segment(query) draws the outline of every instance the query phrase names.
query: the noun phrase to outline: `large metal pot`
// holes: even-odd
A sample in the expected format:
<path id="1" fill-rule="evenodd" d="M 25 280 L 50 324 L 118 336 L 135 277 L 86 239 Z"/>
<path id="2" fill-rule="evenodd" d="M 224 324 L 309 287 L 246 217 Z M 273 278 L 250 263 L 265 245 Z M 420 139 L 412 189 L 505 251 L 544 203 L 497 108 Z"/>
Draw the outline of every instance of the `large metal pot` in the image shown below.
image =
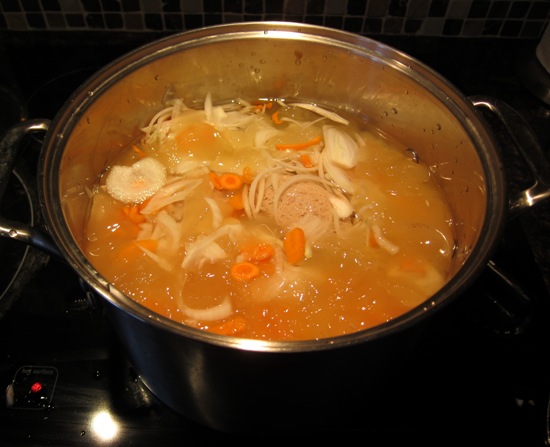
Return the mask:
<path id="1" fill-rule="evenodd" d="M 502 162 L 492 134 L 474 104 L 434 71 L 408 56 L 379 42 L 341 31 L 303 24 L 262 22 L 225 25 L 178 34 L 141 47 L 108 65 L 77 90 L 52 121 L 30 120 L 8 131 L 1 144 L 4 176 L 25 133 L 47 131 L 40 164 L 39 181 L 43 210 L 53 243 L 22 225 L 2 222 L 2 235 L 14 237 L 61 255 L 103 299 L 105 309 L 140 378 L 159 399 L 178 412 L 212 428 L 235 432 L 333 427 L 357 408 L 365 409 L 383 393 L 390 372 L 397 367 L 426 320 L 465 291 L 484 268 L 497 242 L 509 211 L 527 207 L 548 196 L 547 184 L 539 182 L 509 205 Z M 81 249 L 89 200 L 88 192 L 112 155 L 138 135 L 139 130 L 161 106 L 166 95 L 184 98 L 187 104 L 201 105 L 208 91 L 216 101 L 264 97 L 297 98 L 358 115 L 406 143 L 434 172 L 451 207 L 456 224 L 456 246 L 450 278 L 446 286 L 419 307 L 385 324 L 354 334 L 316 341 L 276 342 L 242 339 L 206 333 L 176 323 L 153 313 L 122 294 L 98 273 Z M 476 100 L 475 104 L 495 109 L 490 102 Z"/>

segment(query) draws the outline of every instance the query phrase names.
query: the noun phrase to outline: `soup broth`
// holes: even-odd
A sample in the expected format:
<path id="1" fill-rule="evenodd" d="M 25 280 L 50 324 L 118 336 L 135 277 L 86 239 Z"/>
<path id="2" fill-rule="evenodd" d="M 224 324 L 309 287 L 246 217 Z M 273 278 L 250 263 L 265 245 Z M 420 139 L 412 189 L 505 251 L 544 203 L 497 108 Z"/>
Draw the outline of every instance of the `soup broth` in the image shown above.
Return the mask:
<path id="1" fill-rule="evenodd" d="M 405 145 L 366 123 L 310 104 L 267 99 L 250 102 L 239 100 L 216 106 L 208 95 L 203 110 L 190 109 L 177 99 L 153 117 L 140 139 L 123 150 L 104 172 L 93 191 L 87 227 L 86 255 L 105 278 L 134 300 L 158 314 L 201 330 L 253 339 L 280 340 L 318 339 L 352 333 L 390 320 L 423 303 L 446 283 L 454 245 L 453 221 L 449 207 L 429 169 Z"/>

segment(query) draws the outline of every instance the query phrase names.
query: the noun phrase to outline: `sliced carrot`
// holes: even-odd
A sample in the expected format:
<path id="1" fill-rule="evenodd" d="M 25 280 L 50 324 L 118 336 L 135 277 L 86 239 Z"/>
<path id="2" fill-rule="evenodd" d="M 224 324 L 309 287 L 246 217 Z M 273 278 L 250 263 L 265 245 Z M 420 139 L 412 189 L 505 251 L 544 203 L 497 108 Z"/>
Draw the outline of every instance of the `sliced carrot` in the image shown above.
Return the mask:
<path id="1" fill-rule="evenodd" d="M 137 153 L 140 157 L 145 158 L 146 156 L 146 155 L 141 149 L 134 145 L 132 145 L 132 147 L 133 151 Z"/>
<path id="2" fill-rule="evenodd" d="M 273 102 L 271 101 L 267 102 L 260 102 L 256 104 L 254 104 L 254 110 L 257 114 L 258 113 L 262 112 L 267 109 L 268 110 L 272 108 L 273 106 Z"/>
<path id="3" fill-rule="evenodd" d="M 140 229 L 139 224 L 133 222 L 124 215 L 125 219 L 121 216 L 120 222 L 118 221 L 119 225 L 114 225 L 110 226 L 112 233 L 118 237 L 129 239 L 134 239 L 138 236 Z"/>
<path id="4" fill-rule="evenodd" d="M 261 272 L 260 268 L 256 265 L 250 262 L 245 261 L 234 264 L 231 268 L 230 273 L 233 278 L 239 281 L 249 281 L 259 276 Z"/>
<path id="5" fill-rule="evenodd" d="M 115 261 L 119 261 L 125 259 L 130 259 L 134 258 L 139 255 L 140 249 L 132 242 L 126 243 L 117 249 L 115 256 Z"/>
<path id="6" fill-rule="evenodd" d="M 265 262 L 271 260 L 275 252 L 274 248 L 271 244 L 263 242 L 264 243 L 251 244 L 244 247 L 241 251 L 247 261 L 252 262 Z"/>
<path id="7" fill-rule="evenodd" d="M 400 265 L 400 269 L 405 272 L 410 273 L 417 273 L 422 274 L 426 273 L 426 270 L 422 262 L 416 259 L 412 258 L 406 258 L 404 259 L 403 259 Z"/>
<path id="8" fill-rule="evenodd" d="M 158 240 L 154 239 L 141 239 L 143 240 L 138 240 L 134 242 L 137 245 L 148 250 L 153 252 L 157 250 L 158 246 Z"/>
<path id="9" fill-rule="evenodd" d="M 314 165 L 309 155 L 305 154 L 301 154 L 299 158 L 300 161 L 304 167 L 309 168 L 313 167 Z"/>
<path id="10" fill-rule="evenodd" d="M 288 263 L 295 264 L 299 262 L 304 259 L 305 253 L 306 243 L 304 231 L 299 227 L 295 227 L 286 233 L 283 242 L 283 247 Z"/>
<path id="11" fill-rule="evenodd" d="M 210 328 L 211 332 L 223 335 L 236 335 L 240 333 L 246 329 L 247 325 L 246 321 L 243 317 L 239 316 L 235 316 L 229 320 L 217 326 Z"/>
<path id="12" fill-rule="evenodd" d="M 373 231 L 370 231 L 369 234 L 368 239 L 368 243 L 370 247 L 375 248 L 379 248 L 379 245 L 377 240 L 375 236 Z"/>
<path id="13" fill-rule="evenodd" d="M 279 110 L 278 110 L 272 114 L 271 117 L 273 122 L 278 125 L 283 123 L 279 116 Z"/>
<path id="14" fill-rule="evenodd" d="M 269 277 L 275 274 L 276 267 L 274 263 L 272 262 L 263 262 L 258 264 L 259 267 L 261 271 L 264 275 Z"/>
<path id="15" fill-rule="evenodd" d="M 251 184 L 254 179 L 254 176 L 251 168 L 247 166 L 248 167 L 244 167 L 243 172 L 242 178 L 243 182 L 247 184 Z"/>
<path id="16" fill-rule="evenodd" d="M 235 194 L 229 198 L 229 202 L 232 207 L 236 210 L 243 210 L 244 206 L 243 197 L 241 193 L 237 193 Z"/>
<path id="17" fill-rule="evenodd" d="M 222 190 L 223 188 L 221 184 L 220 177 L 219 175 L 213 172 L 209 172 L 209 177 L 211 181 L 213 184 L 214 188 L 218 190 Z"/>
<path id="18" fill-rule="evenodd" d="M 243 184 L 243 180 L 238 174 L 230 173 L 225 173 L 221 175 L 211 171 L 209 173 L 209 177 L 214 186 L 215 189 L 220 190 L 228 190 L 232 191 L 237 190 L 241 188 Z"/>
<path id="19" fill-rule="evenodd" d="M 219 178 L 219 182 L 222 188 L 226 190 L 231 190 L 231 191 L 240 189 L 243 185 L 243 181 L 239 175 L 232 173 L 223 173 Z"/>
<path id="20" fill-rule="evenodd" d="M 320 143 L 321 141 L 321 136 L 317 136 L 312 139 L 308 141 L 303 143 L 285 144 L 277 144 L 276 147 L 277 150 L 285 150 L 289 149 L 294 150 L 301 150 L 306 148 Z"/>
<path id="21" fill-rule="evenodd" d="M 132 241 L 124 244 L 119 250 L 116 257 L 118 259 L 130 258 L 134 258 L 142 253 L 139 247 L 141 247 L 153 252 L 157 249 L 158 245 L 158 241 L 153 239 L 143 239 L 145 240 Z"/>
<path id="22" fill-rule="evenodd" d="M 137 204 L 132 206 L 127 206 L 123 208 L 123 211 L 130 221 L 136 224 L 138 224 L 142 223 L 146 220 L 145 216 L 140 213 L 140 208 Z"/>

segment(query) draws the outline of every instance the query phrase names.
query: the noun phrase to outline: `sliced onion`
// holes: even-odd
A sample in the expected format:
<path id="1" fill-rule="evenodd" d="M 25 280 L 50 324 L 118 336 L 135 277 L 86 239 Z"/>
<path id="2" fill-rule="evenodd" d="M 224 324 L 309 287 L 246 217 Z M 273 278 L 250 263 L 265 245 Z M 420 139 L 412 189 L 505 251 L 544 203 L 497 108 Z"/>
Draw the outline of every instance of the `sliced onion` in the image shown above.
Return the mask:
<path id="1" fill-rule="evenodd" d="M 206 116 L 207 123 L 208 122 L 212 122 L 213 108 L 212 98 L 210 92 L 208 92 L 205 98 L 204 105 L 204 109 Z"/>
<path id="2" fill-rule="evenodd" d="M 223 215 L 219 205 L 218 204 L 213 198 L 204 196 L 204 199 L 207 203 L 211 211 L 212 215 L 212 224 L 213 228 L 218 228 L 221 224 L 223 220 Z"/>
<path id="3" fill-rule="evenodd" d="M 358 144 L 350 135 L 337 128 L 337 127 L 325 125 L 323 126 L 324 150 L 325 155 L 330 162 L 339 167 L 347 169 L 353 168 L 357 165 L 358 155 Z"/>
<path id="4" fill-rule="evenodd" d="M 221 248 L 219 244 L 215 242 L 212 242 L 204 248 L 203 259 L 207 259 L 211 261 L 223 259 L 227 257 L 227 253 Z"/>
<path id="5" fill-rule="evenodd" d="M 353 185 L 346 171 L 332 163 L 331 161 L 327 159 L 325 151 L 323 152 L 321 157 L 322 161 L 322 167 L 327 175 L 323 177 L 328 178 L 333 182 L 341 189 L 346 192 L 351 193 L 353 192 Z"/>
<path id="6" fill-rule="evenodd" d="M 344 219 L 350 216 L 354 211 L 352 206 L 350 202 L 344 197 L 330 196 L 329 200 L 333 207 L 337 215 L 340 219 Z"/>
<path id="7" fill-rule="evenodd" d="M 253 217 L 251 206 L 249 199 L 248 189 L 248 185 L 245 184 L 243 188 L 242 194 L 244 209 L 246 216 L 250 219 L 254 218 Z"/>
<path id="8" fill-rule="evenodd" d="M 309 103 L 293 103 L 288 105 L 302 108 L 308 110 L 312 111 L 333 121 L 341 124 L 348 125 L 349 121 L 335 113 Z"/>
<path id="9" fill-rule="evenodd" d="M 155 193 L 145 207 L 141 210 L 141 214 L 147 215 L 156 213 L 161 209 L 172 203 L 181 201 L 188 197 L 194 189 L 198 187 L 202 182 L 202 179 L 192 179 L 182 178 L 167 184 Z"/>
<path id="10" fill-rule="evenodd" d="M 271 167 L 257 173 L 252 182 L 249 189 L 248 194 L 248 200 L 250 207 L 251 212 L 253 216 L 258 213 L 261 208 L 261 203 L 263 199 L 265 186 L 265 177 L 269 174 L 276 172 L 282 172 L 281 168 L 277 166 Z M 262 187 L 262 183 L 263 181 L 263 190 Z M 256 191 L 260 191 L 259 193 Z"/>
<path id="11" fill-rule="evenodd" d="M 242 224 L 227 224 L 220 227 L 212 233 L 202 239 L 198 239 L 187 247 L 187 252 L 182 262 L 181 267 L 185 269 L 190 268 L 194 262 L 198 264 L 203 256 L 206 249 L 210 244 L 222 236 L 229 235 L 234 232 L 242 231 Z"/>
<path id="12" fill-rule="evenodd" d="M 267 141 L 276 136 L 277 136 L 283 133 L 281 131 L 270 126 L 262 125 L 260 129 L 256 131 L 254 138 L 254 143 L 255 147 L 260 148 L 265 148 L 267 145 Z"/>
<path id="13" fill-rule="evenodd" d="M 184 103 L 182 99 L 176 98 L 173 102 L 173 104 L 171 114 L 171 118 L 172 120 L 179 117 L 182 113 L 184 111 L 189 109 L 187 107 Z"/>
<path id="14" fill-rule="evenodd" d="M 188 317 L 196 320 L 209 321 L 214 321 L 224 319 L 228 317 L 232 314 L 233 310 L 232 304 L 229 297 L 225 297 L 223 301 L 219 304 L 215 306 L 207 308 L 202 309 L 192 308 L 182 303 L 181 306 L 182 309 Z"/>
<path id="15" fill-rule="evenodd" d="M 166 108 L 165 108 L 160 111 L 155 115 L 153 117 L 150 121 L 147 127 L 141 129 L 148 137 L 152 133 L 155 127 L 159 123 L 161 123 L 172 116 L 173 112 L 173 107 L 171 106 Z"/>
<path id="16" fill-rule="evenodd" d="M 246 113 L 242 111 L 231 111 L 219 116 L 216 122 L 217 126 L 222 126 L 231 129 L 243 129 L 247 127 L 252 121 L 256 119 L 257 116 Z"/>
<path id="17" fill-rule="evenodd" d="M 172 269 L 172 265 L 167 261 L 166 260 L 155 253 L 142 246 L 141 244 L 134 244 L 155 262 L 163 269 L 167 271 L 171 271 Z"/>
<path id="18" fill-rule="evenodd" d="M 372 225 L 372 229 L 374 237 L 378 245 L 393 255 L 398 253 L 400 249 L 397 245 L 394 244 L 384 237 L 380 228 L 378 225 Z"/>
<path id="19" fill-rule="evenodd" d="M 158 213 L 156 217 L 156 224 L 151 236 L 153 239 L 157 239 L 169 252 L 173 252 L 178 249 L 181 238 L 181 231 L 178 222 L 169 214 L 163 210 Z"/>

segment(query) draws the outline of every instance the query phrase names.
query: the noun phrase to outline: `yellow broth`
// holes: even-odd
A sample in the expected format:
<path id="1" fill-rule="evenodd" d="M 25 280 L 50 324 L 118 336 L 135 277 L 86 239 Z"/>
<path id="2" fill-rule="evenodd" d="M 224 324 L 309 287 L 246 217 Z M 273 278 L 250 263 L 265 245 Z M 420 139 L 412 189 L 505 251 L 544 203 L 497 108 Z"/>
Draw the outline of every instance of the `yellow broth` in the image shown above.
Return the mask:
<path id="1" fill-rule="evenodd" d="M 235 127 L 202 111 L 184 110 L 164 121 L 164 132 L 145 129 L 143 139 L 124 150 L 103 175 L 94 192 L 87 229 L 86 254 L 100 273 L 120 290 L 144 306 L 175 321 L 203 330 L 246 338 L 273 340 L 317 339 L 352 333 L 390 320 L 421 304 L 444 285 L 451 262 L 454 239 L 452 215 L 441 191 L 423 160 L 414 160 L 406 146 L 365 123 L 352 120 L 347 125 L 312 111 L 279 102 L 261 102 L 235 110 L 251 121 Z M 154 158 L 166 166 L 166 185 L 184 180 L 194 184 L 182 199 L 142 215 L 154 198 L 128 203 L 111 196 L 104 184 L 113 166 L 129 166 L 145 158 Z M 312 181 L 326 145 L 323 125 L 335 127 L 352 138 L 358 151 L 353 167 L 339 169 L 351 183 L 348 188 L 341 188 L 329 174 L 320 181 Z M 283 240 L 293 227 L 304 227 L 306 247 L 299 262 L 287 262 Z M 237 190 L 216 189 L 216 176 L 233 172 L 244 182 Z M 257 266 L 255 277 L 244 280 L 232 276 L 232 266 L 244 260 Z M 249 203 L 257 212 L 243 209 L 236 196 L 250 197 L 254 178 L 264 178 L 254 186 L 263 203 Z M 273 249 L 267 259 L 249 258 L 249 249 L 266 244 Z M 342 218 L 335 215 L 334 196 L 351 206 L 354 212 Z M 304 179 L 276 194 L 277 187 L 303 173 Z M 320 138 L 319 143 L 302 147 L 303 143 Z M 277 149 L 277 144 L 296 145 L 289 149 Z M 213 243 L 203 244 L 217 230 Z M 279 197 L 276 213 L 271 202 Z"/>

